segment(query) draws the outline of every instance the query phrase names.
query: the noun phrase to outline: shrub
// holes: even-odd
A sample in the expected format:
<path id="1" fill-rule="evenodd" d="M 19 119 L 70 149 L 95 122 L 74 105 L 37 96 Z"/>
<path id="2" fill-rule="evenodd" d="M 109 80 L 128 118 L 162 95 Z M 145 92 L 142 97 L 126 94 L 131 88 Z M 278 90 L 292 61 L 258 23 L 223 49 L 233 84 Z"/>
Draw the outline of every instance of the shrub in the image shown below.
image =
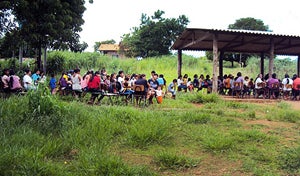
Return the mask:
<path id="1" fill-rule="evenodd" d="M 24 120 L 32 127 L 44 134 L 51 133 L 59 133 L 61 130 L 63 122 L 61 110 L 62 107 L 57 105 L 59 102 L 51 95 L 48 89 L 48 88 L 41 84 L 36 91 L 29 91 L 27 95 L 29 100 L 28 105 L 28 112 L 26 112 L 26 117 Z"/>
<path id="2" fill-rule="evenodd" d="M 196 167 L 198 163 L 198 161 L 194 160 L 182 155 L 178 155 L 178 154 L 171 152 L 166 151 L 158 153 L 154 157 L 154 163 L 162 169 L 167 169 L 178 170 L 185 169 L 189 168 Z"/>

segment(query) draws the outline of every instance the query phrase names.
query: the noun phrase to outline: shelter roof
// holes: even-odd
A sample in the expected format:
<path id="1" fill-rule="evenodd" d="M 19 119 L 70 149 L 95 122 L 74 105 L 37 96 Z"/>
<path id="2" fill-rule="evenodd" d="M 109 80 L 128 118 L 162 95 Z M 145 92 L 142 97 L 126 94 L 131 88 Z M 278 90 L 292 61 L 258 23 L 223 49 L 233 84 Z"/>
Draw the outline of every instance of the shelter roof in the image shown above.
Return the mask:
<path id="1" fill-rule="evenodd" d="M 215 34 L 217 36 L 218 46 L 218 51 L 231 52 L 254 53 L 269 53 L 272 41 L 274 42 L 274 54 L 279 55 L 300 55 L 300 36 L 296 35 L 278 34 L 271 32 L 261 31 L 239 30 L 212 29 L 190 28 L 186 28 L 183 32 L 177 39 L 171 48 L 177 50 L 188 50 L 213 51 L 213 39 Z"/>
<path id="2" fill-rule="evenodd" d="M 120 49 L 119 45 L 113 44 L 102 44 L 100 45 L 98 50 L 101 51 L 118 51 Z"/>

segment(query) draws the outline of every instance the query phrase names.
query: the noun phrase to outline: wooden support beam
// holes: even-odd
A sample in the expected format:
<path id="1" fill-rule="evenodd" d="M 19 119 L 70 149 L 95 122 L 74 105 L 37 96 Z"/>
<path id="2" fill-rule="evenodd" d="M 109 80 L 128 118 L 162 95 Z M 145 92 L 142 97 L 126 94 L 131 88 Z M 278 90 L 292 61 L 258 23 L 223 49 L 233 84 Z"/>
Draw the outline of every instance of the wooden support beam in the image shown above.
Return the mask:
<path id="1" fill-rule="evenodd" d="M 262 51 L 261 55 L 260 64 L 260 72 L 263 76 L 264 74 L 264 54 Z"/>
<path id="2" fill-rule="evenodd" d="M 269 75 L 269 77 L 270 79 L 273 73 L 274 61 L 274 39 L 272 38 L 270 42 L 270 51 L 269 66 L 269 73 L 268 71 Z"/>
<path id="3" fill-rule="evenodd" d="M 220 52 L 219 63 L 219 76 L 222 76 L 223 78 L 223 64 L 224 52 L 222 51 Z"/>
<path id="4" fill-rule="evenodd" d="M 178 67 L 177 72 L 178 76 L 181 75 L 182 61 L 182 50 L 178 50 Z"/>
<path id="5" fill-rule="evenodd" d="M 213 83 L 212 87 L 212 91 L 213 93 L 217 93 L 218 87 L 218 78 L 217 80 L 218 74 L 218 63 L 219 65 L 218 60 L 218 38 L 217 34 L 214 34 L 213 37 L 213 72 L 212 81 Z"/>
<path id="6" fill-rule="evenodd" d="M 298 55 L 297 62 L 297 74 L 299 78 L 300 72 L 300 55 Z"/>

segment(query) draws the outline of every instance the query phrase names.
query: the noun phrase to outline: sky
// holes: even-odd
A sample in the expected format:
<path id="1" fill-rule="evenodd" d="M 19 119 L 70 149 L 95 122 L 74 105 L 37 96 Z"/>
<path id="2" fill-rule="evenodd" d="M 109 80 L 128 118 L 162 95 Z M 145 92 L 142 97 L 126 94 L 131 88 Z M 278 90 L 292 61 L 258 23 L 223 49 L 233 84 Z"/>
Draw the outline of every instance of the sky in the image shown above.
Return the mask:
<path id="1" fill-rule="evenodd" d="M 93 4 L 87 3 L 83 17 L 85 21 L 82 32 L 80 31 L 81 41 L 87 42 L 89 46 L 86 51 L 93 51 L 94 43 L 113 39 L 118 43 L 123 35 L 131 32 L 131 28 L 139 26 L 142 13 L 152 16 L 156 10 L 163 10 L 165 13 L 163 17 L 168 18 L 177 18 L 181 15 L 187 16 L 190 22 L 187 27 L 192 28 L 221 29 L 227 29 L 229 24 L 233 24 L 237 19 L 249 17 L 262 20 L 264 24 L 269 26 L 269 29 L 278 34 L 287 34 L 300 35 L 300 12 L 299 8 L 300 2 L 299 0 L 269 0 L 196 0 L 94 0 Z"/>

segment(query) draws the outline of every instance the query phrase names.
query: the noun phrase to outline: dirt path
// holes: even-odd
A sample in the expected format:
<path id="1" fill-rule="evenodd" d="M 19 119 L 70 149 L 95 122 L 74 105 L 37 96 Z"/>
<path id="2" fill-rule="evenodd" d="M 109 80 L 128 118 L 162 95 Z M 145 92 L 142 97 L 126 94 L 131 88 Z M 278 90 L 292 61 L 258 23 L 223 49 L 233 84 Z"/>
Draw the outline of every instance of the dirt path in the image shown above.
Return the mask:
<path id="1" fill-rule="evenodd" d="M 292 109 L 296 110 L 300 110 L 300 101 L 295 101 L 279 99 L 273 100 L 275 99 L 263 99 L 247 98 L 237 98 L 230 96 L 223 96 L 221 97 L 225 100 L 232 101 L 243 102 L 259 104 L 273 104 L 283 101 L 289 104 L 290 106 L 291 104 Z"/>

